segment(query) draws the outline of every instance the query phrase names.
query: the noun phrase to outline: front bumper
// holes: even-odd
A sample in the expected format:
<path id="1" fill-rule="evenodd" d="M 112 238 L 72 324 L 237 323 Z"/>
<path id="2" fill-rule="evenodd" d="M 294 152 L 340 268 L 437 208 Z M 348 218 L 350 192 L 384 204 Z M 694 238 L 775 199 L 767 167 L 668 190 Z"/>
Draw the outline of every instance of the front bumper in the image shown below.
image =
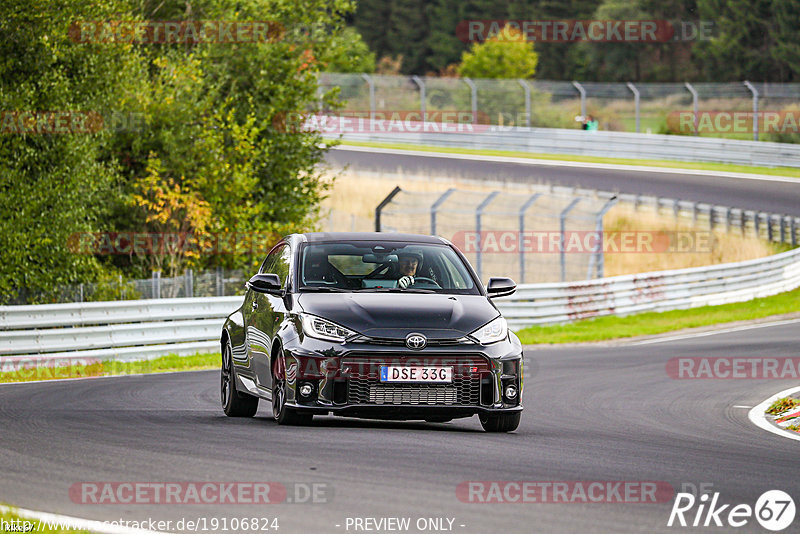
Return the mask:
<path id="1" fill-rule="evenodd" d="M 443 419 L 518 412 L 523 409 L 521 401 L 523 390 L 521 347 L 510 340 L 488 346 L 474 345 L 429 347 L 422 351 L 411 351 L 403 347 L 358 343 L 332 344 L 307 337 L 283 348 L 287 359 L 287 407 L 307 413 L 400 420 L 421 419 Z M 389 383 L 380 381 L 380 368 L 387 365 L 453 367 L 452 382 L 443 384 L 421 383 Z M 310 385 L 311 395 L 300 395 L 301 388 Z M 509 388 L 516 393 L 512 396 L 507 395 Z"/>

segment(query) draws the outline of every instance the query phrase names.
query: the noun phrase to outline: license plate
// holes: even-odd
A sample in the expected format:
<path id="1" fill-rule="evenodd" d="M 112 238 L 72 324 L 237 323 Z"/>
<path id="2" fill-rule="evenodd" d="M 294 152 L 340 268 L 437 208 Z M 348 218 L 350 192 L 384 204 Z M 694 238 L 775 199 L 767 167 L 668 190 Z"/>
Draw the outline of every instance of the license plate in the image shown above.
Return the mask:
<path id="1" fill-rule="evenodd" d="M 396 366 L 381 366 L 380 382 L 414 382 L 437 383 L 452 383 L 453 367 L 447 367 Z"/>

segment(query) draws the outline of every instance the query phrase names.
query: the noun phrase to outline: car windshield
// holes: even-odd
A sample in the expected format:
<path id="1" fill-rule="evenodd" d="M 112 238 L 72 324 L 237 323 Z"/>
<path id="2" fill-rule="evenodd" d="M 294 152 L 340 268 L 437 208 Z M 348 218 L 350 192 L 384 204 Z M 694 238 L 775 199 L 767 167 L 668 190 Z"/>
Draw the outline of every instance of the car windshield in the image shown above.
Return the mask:
<path id="1" fill-rule="evenodd" d="M 300 290 L 322 292 L 330 291 L 446 293 L 451 294 L 480 294 L 469 272 L 459 256 L 449 247 L 445 245 L 392 242 L 333 242 L 305 245 L 301 251 Z"/>

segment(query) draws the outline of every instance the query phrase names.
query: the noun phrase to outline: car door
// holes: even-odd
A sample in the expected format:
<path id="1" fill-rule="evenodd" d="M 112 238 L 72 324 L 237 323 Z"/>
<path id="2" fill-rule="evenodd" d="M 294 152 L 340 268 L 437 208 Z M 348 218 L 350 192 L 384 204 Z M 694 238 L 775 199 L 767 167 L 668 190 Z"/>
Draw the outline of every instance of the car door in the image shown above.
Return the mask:
<path id="1" fill-rule="evenodd" d="M 272 386 L 271 363 L 271 349 L 276 334 L 281 322 L 287 311 L 282 297 L 274 294 L 254 292 L 252 319 L 252 330 L 258 340 L 258 350 L 252 350 L 251 366 L 256 376 L 257 384 L 261 387 L 270 390 Z M 264 274 L 270 273 L 278 275 L 283 290 L 289 290 L 292 249 L 288 243 L 281 243 L 271 251 L 260 272 Z"/>

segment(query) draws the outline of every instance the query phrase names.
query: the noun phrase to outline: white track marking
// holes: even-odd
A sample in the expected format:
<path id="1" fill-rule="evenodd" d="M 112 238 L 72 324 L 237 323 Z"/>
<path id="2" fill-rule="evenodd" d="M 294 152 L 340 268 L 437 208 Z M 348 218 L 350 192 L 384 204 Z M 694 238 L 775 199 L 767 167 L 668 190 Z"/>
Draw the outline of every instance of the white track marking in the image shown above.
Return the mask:
<path id="1" fill-rule="evenodd" d="M 731 328 L 685 334 L 651 339 L 629 343 L 628 345 L 643 345 L 667 342 L 708 336 L 735 332 L 761 328 L 785 325 L 789 324 L 800 323 L 800 319 L 789 320 L 766 323 L 760 323 L 752 325 L 747 325 Z"/>
<path id="2" fill-rule="evenodd" d="M 24 518 L 34 519 L 46 524 L 48 522 L 54 525 L 60 523 L 65 527 L 69 529 L 85 530 L 102 534 L 159 534 L 155 531 L 133 528 L 124 526 L 114 525 L 100 521 L 92 520 L 25 509 L 0 505 L 0 511 L 7 513 L 11 513 Z"/>
<path id="3" fill-rule="evenodd" d="M 547 166 L 580 168 L 655 173 L 707 176 L 713 177 L 800 184 L 800 178 L 744 173 L 661 167 L 656 167 L 636 165 L 610 164 L 582 162 L 563 160 L 547 160 L 519 157 L 490 156 L 474 154 L 462 154 L 443 152 L 408 150 L 366 147 L 350 145 L 337 145 L 333 150 L 415 156 L 420 157 L 429 157 L 517 164 L 536 166 Z"/>

